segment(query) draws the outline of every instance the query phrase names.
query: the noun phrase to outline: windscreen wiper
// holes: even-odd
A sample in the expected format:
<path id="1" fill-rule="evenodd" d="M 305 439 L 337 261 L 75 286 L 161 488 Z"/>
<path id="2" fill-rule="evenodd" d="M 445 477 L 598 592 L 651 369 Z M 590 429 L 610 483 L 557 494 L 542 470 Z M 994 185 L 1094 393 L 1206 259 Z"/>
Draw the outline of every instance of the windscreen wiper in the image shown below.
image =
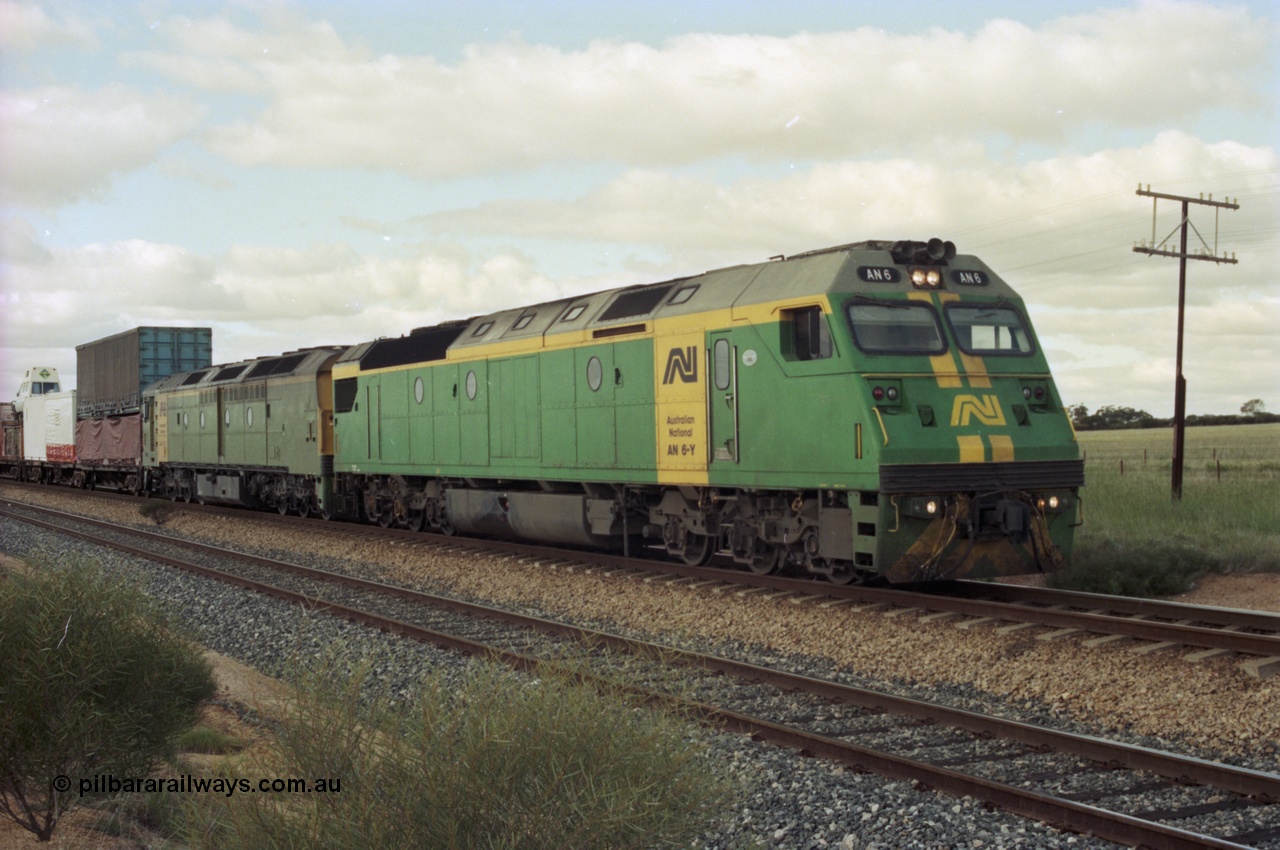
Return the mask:
<path id="1" fill-rule="evenodd" d="M 892 302 L 878 299 L 863 295 L 856 295 L 853 300 L 857 303 L 862 303 L 885 307 L 893 309 L 908 309 L 912 306 L 910 302 Z"/>

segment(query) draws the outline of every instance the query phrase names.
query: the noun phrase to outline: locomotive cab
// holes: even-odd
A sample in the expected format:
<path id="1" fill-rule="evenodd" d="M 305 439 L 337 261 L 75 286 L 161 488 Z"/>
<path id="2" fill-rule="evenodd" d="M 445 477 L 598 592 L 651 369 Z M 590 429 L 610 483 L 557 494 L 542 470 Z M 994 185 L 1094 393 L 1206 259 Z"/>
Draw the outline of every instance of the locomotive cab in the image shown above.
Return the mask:
<path id="1" fill-rule="evenodd" d="M 859 290 L 844 300 L 844 316 L 858 359 L 862 391 L 882 437 L 878 451 L 883 538 L 877 552 L 883 574 L 898 581 L 1050 571 L 1066 563 L 1084 473 L 1071 427 L 1020 297 L 975 257 L 957 257 L 953 248 L 921 243 L 897 243 L 888 250 L 893 265 L 858 267 Z"/>

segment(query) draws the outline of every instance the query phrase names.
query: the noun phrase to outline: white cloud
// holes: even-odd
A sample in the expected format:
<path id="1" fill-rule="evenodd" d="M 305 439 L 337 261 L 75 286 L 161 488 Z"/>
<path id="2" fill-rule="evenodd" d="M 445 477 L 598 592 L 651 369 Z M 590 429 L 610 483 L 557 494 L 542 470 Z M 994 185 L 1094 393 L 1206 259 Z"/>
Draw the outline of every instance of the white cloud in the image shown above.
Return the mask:
<path id="1" fill-rule="evenodd" d="M 0 50 L 25 52 L 39 49 L 70 46 L 84 48 L 90 48 L 98 45 L 98 40 L 94 32 L 95 27 L 100 25 L 73 14 L 51 14 L 44 6 L 5 0 L 0 0 Z"/>
<path id="2" fill-rule="evenodd" d="M 824 163 L 779 179 L 747 177 L 726 185 L 714 180 L 653 170 L 632 170 L 582 196 L 564 199 L 505 200 L 427 215 L 406 224 L 434 234 L 654 244 L 691 263 L 731 263 L 763 253 L 788 253 L 868 238 L 951 238 L 962 252 L 976 253 L 1009 278 L 1046 284 L 1035 293 L 1049 303 L 1076 304 L 1082 288 L 1109 304 L 1150 295 L 1150 276 L 1138 275 L 1116 288 L 1115 275 L 1163 267 L 1131 253 L 1132 242 L 1150 236 L 1151 202 L 1135 195 L 1137 175 L 1151 176 L 1159 190 L 1177 192 L 1191 185 L 1254 195 L 1238 212 L 1223 213 L 1223 245 L 1245 253 L 1274 245 L 1274 240 L 1230 239 L 1230 233 L 1276 228 L 1275 186 L 1277 151 L 1229 142 L 1210 144 L 1172 130 L 1143 146 L 999 166 L 967 153 L 935 160 L 885 159 Z M 1254 285 L 1254 275 L 1221 276 L 1224 287 Z M 1213 239 L 1213 213 L 1199 220 L 1203 232 Z M 1166 230 L 1177 223 L 1172 206 L 1159 221 Z M 1092 269 L 1114 266 L 1112 273 L 1094 278 Z M 1060 276 L 1072 280 L 1066 287 L 1054 280 Z"/>
<path id="3" fill-rule="evenodd" d="M 74 372 L 74 346 L 139 325 L 212 325 L 216 360 L 226 362 L 310 345 L 347 344 L 406 333 L 417 327 L 511 306 L 555 299 L 566 295 L 566 286 L 538 273 L 527 258 L 512 254 L 475 258 L 460 248 L 417 246 L 396 259 L 365 257 L 344 245 L 317 245 L 305 250 L 242 246 L 216 258 L 202 257 L 178 246 L 134 240 L 63 250 L 42 246 L 28 224 L 19 220 L 6 224 L 3 299 L 0 321 L 6 352 L 0 367 L 0 395 L 16 387 L 23 368 L 38 362 L 59 367 L 69 379 Z"/>
<path id="4" fill-rule="evenodd" d="M 152 164 L 159 150 L 179 138 L 195 125 L 201 110 L 191 102 L 170 96 L 146 95 L 117 86 L 91 92 L 59 86 L 0 92 L 0 189 L 8 202 L 38 207 L 55 206 L 103 192 L 117 175 Z"/>
<path id="5" fill-rule="evenodd" d="M 237 29 L 222 19 L 169 21 L 162 30 L 176 41 L 176 51 L 134 54 L 131 61 L 209 91 L 246 91 L 267 99 L 256 116 L 220 124 L 211 135 L 213 150 L 239 163 L 384 168 L 421 176 L 447 176 L 568 161 L 619 162 L 638 167 L 665 166 L 721 157 L 822 159 L 936 145 L 941 140 L 994 136 L 1056 142 L 1099 126 L 1168 125 L 1216 108 L 1274 109 L 1266 93 L 1248 82 L 1269 66 L 1270 30 L 1240 9 L 1193 2 L 1154 2 L 1127 9 L 1059 19 L 1037 29 L 1007 20 L 993 21 L 972 35 L 936 29 L 922 35 L 894 35 L 871 29 L 780 37 L 697 34 L 675 38 L 661 46 L 600 41 L 574 52 L 519 41 L 470 46 L 453 66 L 429 56 L 375 55 L 347 44 L 327 24 L 303 23 L 265 33 Z"/>

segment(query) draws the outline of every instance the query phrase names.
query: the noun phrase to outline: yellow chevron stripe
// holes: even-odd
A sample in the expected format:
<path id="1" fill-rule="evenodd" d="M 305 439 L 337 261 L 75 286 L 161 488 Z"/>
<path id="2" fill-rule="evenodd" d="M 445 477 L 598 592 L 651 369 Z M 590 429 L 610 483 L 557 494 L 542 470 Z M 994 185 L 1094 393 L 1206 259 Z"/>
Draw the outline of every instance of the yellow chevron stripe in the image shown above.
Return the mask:
<path id="1" fill-rule="evenodd" d="M 1015 458 L 1014 446 L 1011 436 L 1004 434 L 993 434 L 988 437 L 991 444 L 993 462 L 1013 461 Z"/>
<path id="2" fill-rule="evenodd" d="M 929 357 L 931 367 L 939 388 L 959 388 L 964 385 L 950 352 Z M 909 300 L 919 301 L 936 307 L 938 303 L 935 293 L 924 291 L 914 291 L 906 294 Z"/>
<path id="3" fill-rule="evenodd" d="M 977 435 L 958 435 L 956 439 L 959 447 L 959 459 L 961 463 L 981 463 L 985 461 L 985 447 L 982 437 Z"/>
<path id="4" fill-rule="evenodd" d="M 991 388 L 991 383 L 986 369 L 984 360 L 980 357 L 967 354 L 961 351 L 956 350 L 968 380 L 970 388 Z"/>

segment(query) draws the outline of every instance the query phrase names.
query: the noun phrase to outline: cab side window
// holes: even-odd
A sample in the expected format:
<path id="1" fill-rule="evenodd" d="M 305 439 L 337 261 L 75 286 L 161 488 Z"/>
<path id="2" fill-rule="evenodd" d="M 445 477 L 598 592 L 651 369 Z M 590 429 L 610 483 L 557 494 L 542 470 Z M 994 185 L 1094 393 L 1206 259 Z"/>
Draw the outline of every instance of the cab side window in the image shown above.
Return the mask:
<path id="1" fill-rule="evenodd" d="M 784 325 L 784 336 L 783 345 L 784 355 L 789 359 L 804 361 L 826 359 L 833 356 L 832 342 L 829 327 L 821 307 L 814 306 L 783 311 Z"/>

